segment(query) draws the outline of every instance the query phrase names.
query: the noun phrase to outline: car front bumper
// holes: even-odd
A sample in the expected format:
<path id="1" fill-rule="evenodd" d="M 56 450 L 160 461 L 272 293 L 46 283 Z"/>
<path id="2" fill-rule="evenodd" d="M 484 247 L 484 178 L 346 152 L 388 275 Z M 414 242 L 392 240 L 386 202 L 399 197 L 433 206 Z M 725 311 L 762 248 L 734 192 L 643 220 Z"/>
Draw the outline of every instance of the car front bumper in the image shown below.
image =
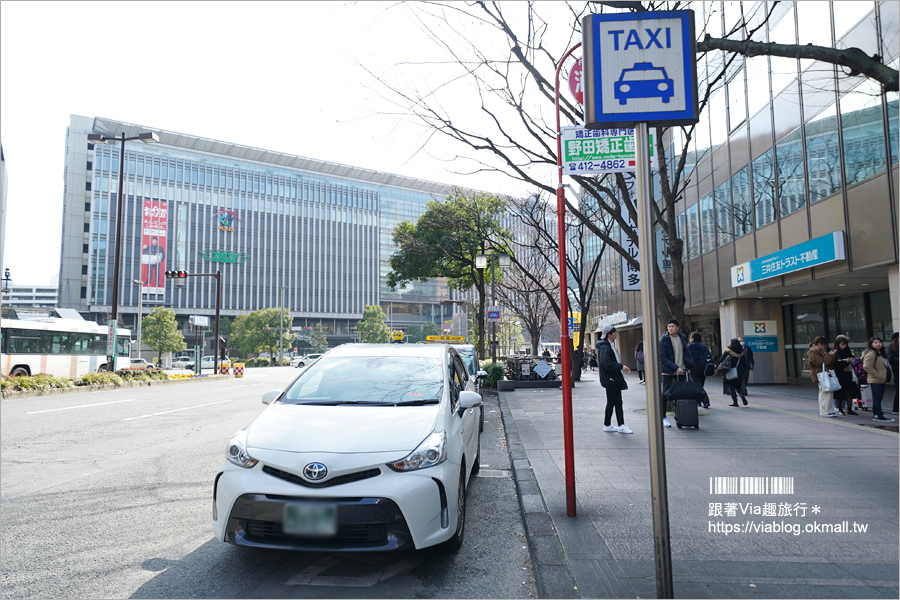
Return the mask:
<path id="1" fill-rule="evenodd" d="M 213 527 L 218 540 L 233 544 L 258 547 L 316 551 L 376 551 L 397 550 L 410 547 L 422 548 L 444 542 L 452 536 L 456 527 L 456 503 L 460 466 L 448 461 L 434 467 L 399 474 L 384 464 L 403 457 L 395 454 L 342 455 L 302 454 L 271 451 L 252 451 L 253 456 L 261 461 L 250 470 L 226 462 L 214 483 Z M 298 502 L 325 503 L 337 507 L 337 534 L 325 537 L 288 535 L 284 531 L 285 505 Z M 311 462 L 322 462 L 329 465 L 329 477 L 318 484 L 300 477 L 303 467 Z"/>

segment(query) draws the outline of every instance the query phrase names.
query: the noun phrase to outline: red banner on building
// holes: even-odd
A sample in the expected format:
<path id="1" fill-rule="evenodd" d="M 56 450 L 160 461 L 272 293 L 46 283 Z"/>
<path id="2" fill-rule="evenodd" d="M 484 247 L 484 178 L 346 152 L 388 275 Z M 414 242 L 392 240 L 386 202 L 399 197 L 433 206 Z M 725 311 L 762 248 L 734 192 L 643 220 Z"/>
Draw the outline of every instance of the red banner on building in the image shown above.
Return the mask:
<path id="1" fill-rule="evenodd" d="M 167 229 L 167 201 L 145 200 L 143 202 L 142 224 L 141 279 L 143 283 L 143 292 L 150 294 L 164 294 L 165 278 L 164 273 L 165 269 Z"/>

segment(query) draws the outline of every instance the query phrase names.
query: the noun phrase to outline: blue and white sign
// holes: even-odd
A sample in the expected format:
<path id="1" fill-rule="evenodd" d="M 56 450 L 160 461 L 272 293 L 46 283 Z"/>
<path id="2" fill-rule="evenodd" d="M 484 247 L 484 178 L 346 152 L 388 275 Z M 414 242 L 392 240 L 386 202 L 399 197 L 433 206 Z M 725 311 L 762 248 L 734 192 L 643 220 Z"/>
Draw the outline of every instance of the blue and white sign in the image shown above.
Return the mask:
<path id="1" fill-rule="evenodd" d="M 499 307 L 487 307 L 487 318 L 488 322 L 499 322 L 500 318 L 501 312 Z"/>
<path id="2" fill-rule="evenodd" d="M 760 320 L 756 321 L 743 321 L 745 344 L 751 348 L 754 352 L 778 352 L 779 348 L 777 332 L 777 321 L 773 320 Z"/>
<path id="3" fill-rule="evenodd" d="M 737 287 L 836 261 L 845 259 L 845 252 L 844 235 L 842 231 L 837 231 L 826 235 L 757 259 L 733 266 L 731 270 L 732 287 Z"/>
<path id="4" fill-rule="evenodd" d="M 582 24 L 584 54 L 585 126 L 591 128 L 638 123 L 669 125 L 696 123 L 699 115 L 697 94 L 696 53 L 693 10 L 631 13 L 594 14 L 584 17 Z"/>

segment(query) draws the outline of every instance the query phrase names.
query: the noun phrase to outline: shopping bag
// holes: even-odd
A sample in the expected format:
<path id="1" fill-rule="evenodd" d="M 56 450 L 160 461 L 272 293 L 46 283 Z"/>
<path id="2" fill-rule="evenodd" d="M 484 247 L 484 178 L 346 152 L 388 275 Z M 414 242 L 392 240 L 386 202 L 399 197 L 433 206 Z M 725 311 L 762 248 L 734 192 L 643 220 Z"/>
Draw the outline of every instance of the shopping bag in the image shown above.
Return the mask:
<path id="1" fill-rule="evenodd" d="M 841 389 L 841 386 L 834 371 L 826 369 L 817 374 L 817 375 L 822 391 L 827 392 L 833 392 Z"/>

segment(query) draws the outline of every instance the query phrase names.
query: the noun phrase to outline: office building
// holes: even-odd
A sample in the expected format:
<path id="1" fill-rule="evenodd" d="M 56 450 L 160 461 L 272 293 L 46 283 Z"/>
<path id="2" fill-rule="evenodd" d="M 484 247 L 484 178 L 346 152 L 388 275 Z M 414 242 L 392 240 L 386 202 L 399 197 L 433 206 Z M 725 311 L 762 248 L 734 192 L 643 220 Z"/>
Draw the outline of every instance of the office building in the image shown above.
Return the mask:
<path id="1" fill-rule="evenodd" d="M 94 145 L 87 140 L 90 133 L 114 137 L 152 131 L 159 136 L 159 143 L 126 142 L 119 313 L 126 326 L 133 326 L 140 303 L 145 314 L 160 305 L 174 310 L 181 324 L 194 315 L 213 316 L 216 299 L 216 278 L 194 275 L 222 272 L 221 315 L 230 317 L 260 309 L 283 306 L 292 312 L 294 329 L 302 332 L 320 322 L 331 345 L 356 340 L 355 327 L 366 305 L 381 305 L 393 329 L 451 319 L 450 291 L 442 281 L 415 282 L 395 293 L 384 286 L 389 257 L 395 250 L 390 233 L 400 221 L 417 219 L 431 199 L 440 200 L 455 191 L 451 186 L 111 120 L 73 115 L 67 132 L 65 192 L 58 305 L 75 309 L 90 319 L 104 322 L 110 311 L 120 144 Z M 165 270 L 186 270 L 192 277 L 166 281 Z"/>

